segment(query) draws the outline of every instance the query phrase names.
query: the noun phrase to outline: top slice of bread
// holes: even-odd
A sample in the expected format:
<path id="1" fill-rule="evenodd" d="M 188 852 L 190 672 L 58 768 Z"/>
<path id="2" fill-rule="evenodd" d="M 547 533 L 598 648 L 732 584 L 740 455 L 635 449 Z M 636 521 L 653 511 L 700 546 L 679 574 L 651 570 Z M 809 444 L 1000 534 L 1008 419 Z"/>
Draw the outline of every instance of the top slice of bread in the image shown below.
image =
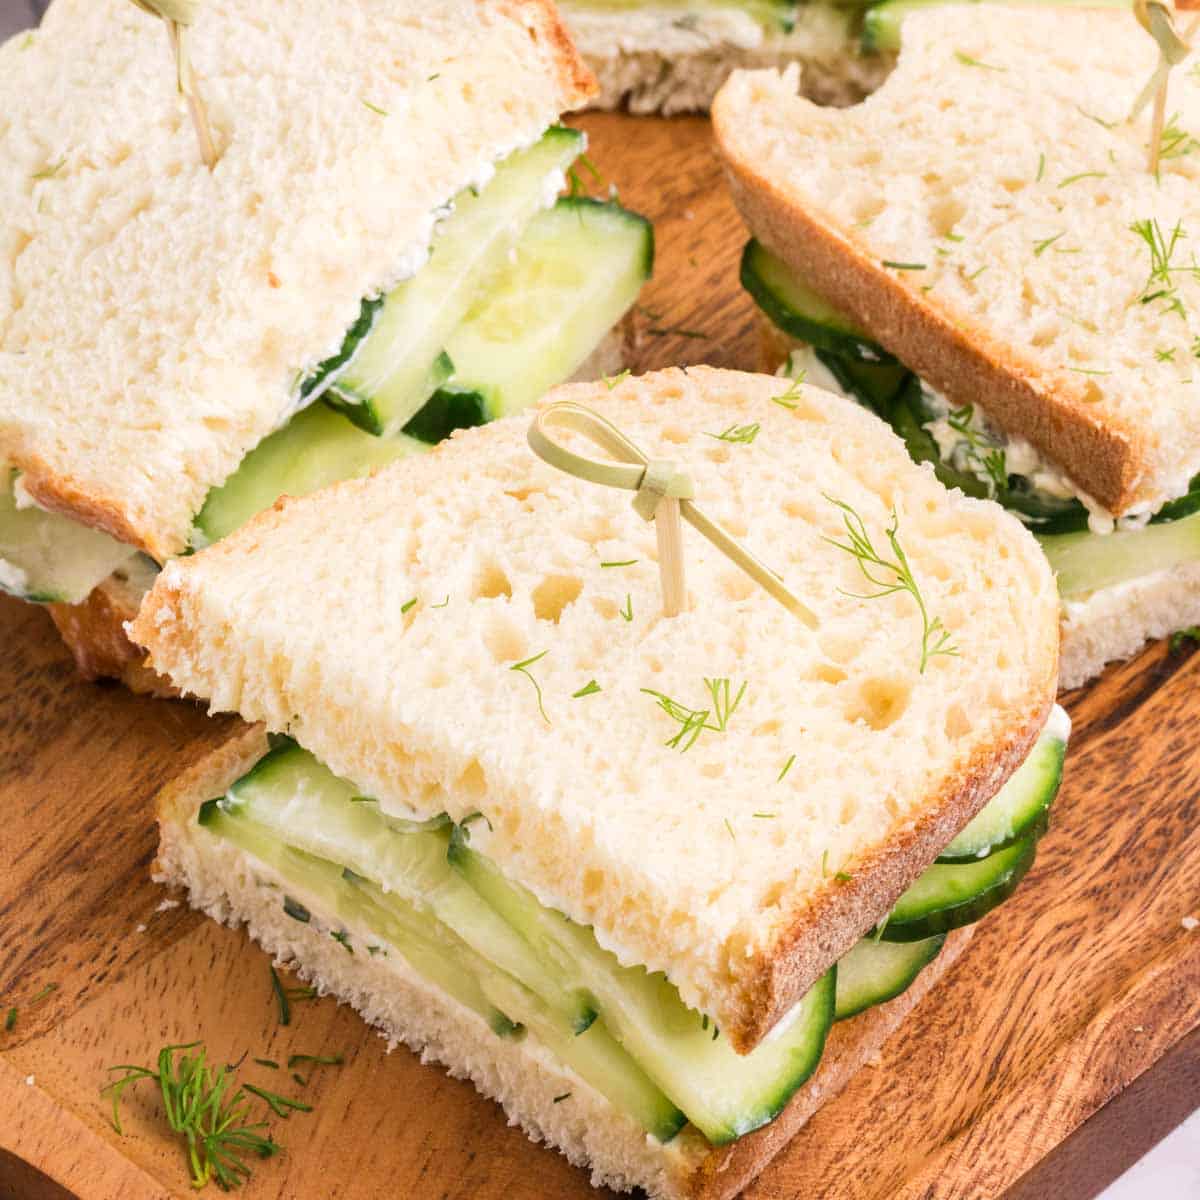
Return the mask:
<path id="1" fill-rule="evenodd" d="M 1055 696 L 1058 603 L 1050 571 L 1032 536 L 998 506 L 947 492 L 881 421 L 847 400 L 810 387 L 783 407 L 777 378 L 699 368 L 555 390 L 550 398 L 582 401 L 610 418 L 650 455 L 676 459 L 692 473 L 700 506 L 762 557 L 814 611 L 820 623 L 810 630 L 687 526 L 684 534 L 690 609 L 672 620 L 662 617 L 654 529 L 632 511 L 629 494 L 578 481 L 543 464 L 526 446 L 528 415 L 459 434 L 428 455 L 302 500 L 286 500 L 201 555 L 168 563 L 129 632 L 180 690 L 292 735 L 393 813 L 487 817 L 471 824 L 472 841 L 546 902 L 588 925 L 624 961 L 666 971 L 687 1003 L 713 1016 L 736 1048 L 746 1050 L 869 928 L 1023 759 Z M 843 535 L 840 511 L 824 494 L 852 505 L 883 552 L 891 511 L 929 613 L 943 621 L 960 655 L 934 657 L 920 673 L 921 616 L 908 593 L 874 599 L 853 558 L 824 539 Z M 698 710 L 709 706 L 705 678 L 747 687 L 724 732 L 706 729 L 685 753 L 664 745 L 679 729 L 644 688 Z M 730 424 L 760 426 L 748 445 L 716 439 Z"/>
<path id="2" fill-rule="evenodd" d="M 1195 354 L 1200 328 L 1200 273 L 1190 271 L 1200 247 L 1200 151 L 1200 85 L 1190 60 L 1172 72 L 1167 110 L 1182 135 L 1154 178 L 1146 169 L 1150 116 L 1126 120 L 1157 59 L 1156 45 L 1127 12 L 971 5 L 939 7 L 906 16 L 898 68 L 876 92 L 852 110 L 823 110 L 798 97 L 794 75 L 766 71 L 734 75 L 713 104 L 714 126 L 738 203 L 755 235 L 957 404 L 977 403 L 1003 428 L 1028 440 L 1102 507 L 1117 515 L 1154 511 L 1183 491 L 1200 467 L 1200 375 Z M 1132 225 L 1154 220 L 1168 242 L 1177 224 L 1182 231 L 1171 260 L 1170 294 L 1144 303 L 1163 284 L 1150 278 L 1151 250 Z"/>
<path id="3" fill-rule="evenodd" d="M 221 156 L 212 173 L 202 164 L 161 23 L 124 0 L 55 0 L 39 29 L 0 45 L 0 456 L 22 469 L 24 486 L 40 503 L 99 527 L 161 560 L 184 547 L 193 513 L 257 442 L 290 416 L 300 378 L 339 347 L 365 296 L 379 293 L 421 266 L 437 211 L 467 184 L 484 181 L 496 159 L 536 139 L 564 110 L 585 103 L 595 88 L 548 0 L 206 0 L 190 33 L 191 56 Z"/>

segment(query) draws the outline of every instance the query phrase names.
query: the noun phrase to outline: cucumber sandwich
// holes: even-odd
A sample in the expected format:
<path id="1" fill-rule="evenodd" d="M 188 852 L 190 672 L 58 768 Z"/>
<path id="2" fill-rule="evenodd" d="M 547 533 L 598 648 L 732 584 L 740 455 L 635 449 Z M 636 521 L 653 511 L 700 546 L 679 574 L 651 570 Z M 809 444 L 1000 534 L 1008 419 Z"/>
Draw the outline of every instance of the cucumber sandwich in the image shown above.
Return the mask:
<path id="1" fill-rule="evenodd" d="M 585 137 L 557 122 L 592 96 L 596 86 L 547 0 L 491 4 L 476 0 L 365 0 L 282 15 L 275 2 L 216 0 L 201 5 L 189 41 L 220 153 L 213 171 L 205 167 L 182 111 L 159 22 L 124 0 L 54 0 L 40 28 L 0 46 L 0 198 L 9 253 L 0 261 L 0 589 L 47 605 L 86 675 L 115 675 L 140 688 L 163 688 L 122 630 L 161 563 L 217 541 L 283 494 L 298 495 L 424 451 L 453 429 L 519 410 L 553 384 L 619 367 L 618 325 L 650 271 L 654 247 L 650 225 L 618 204 L 562 193 Z"/>
<path id="2" fill-rule="evenodd" d="M 1157 61 L 1158 49 L 1129 13 L 979 6 L 908 14 L 898 66 L 883 87 L 858 107 L 833 113 L 797 97 L 794 77 L 769 71 L 734 75 L 714 105 L 714 124 L 734 194 L 753 235 L 742 259 L 741 277 L 763 315 L 767 361 L 852 395 L 891 424 L 917 461 L 930 464 L 945 485 L 997 501 L 1034 531 L 1055 572 L 1062 600 L 1062 685 L 1077 686 L 1153 639 L 1200 623 L 1200 275 L 1192 239 L 1199 233 L 1200 81 L 1188 62 L 1172 73 L 1156 171 L 1148 169 L 1151 116 L 1129 116 Z"/>
<path id="3" fill-rule="evenodd" d="M 181 690 L 257 723 L 162 794 L 157 874 L 218 920 L 242 924 L 272 954 L 356 1008 L 385 1035 L 470 1078 L 529 1132 L 589 1169 L 594 1182 L 666 1197 L 732 1197 L 879 1046 L 961 950 L 971 925 L 1010 896 L 1032 864 L 1059 782 L 1070 722 L 1054 705 L 1058 604 L 1050 569 L 1028 530 L 998 506 L 945 489 L 879 420 L 843 397 L 769 376 L 696 368 L 552 390 L 610 420 L 650 457 L 667 456 L 689 475 L 698 505 L 782 578 L 809 616 L 797 617 L 708 542 L 685 529 L 688 601 L 679 616 L 664 616 L 654 531 L 620 493 L 557 471 L 530 452 L 527 416 L 466 430 L 433 454 L 278 505 L 203 553 L 167 564 L 130 629 L 156 669 Z"/>

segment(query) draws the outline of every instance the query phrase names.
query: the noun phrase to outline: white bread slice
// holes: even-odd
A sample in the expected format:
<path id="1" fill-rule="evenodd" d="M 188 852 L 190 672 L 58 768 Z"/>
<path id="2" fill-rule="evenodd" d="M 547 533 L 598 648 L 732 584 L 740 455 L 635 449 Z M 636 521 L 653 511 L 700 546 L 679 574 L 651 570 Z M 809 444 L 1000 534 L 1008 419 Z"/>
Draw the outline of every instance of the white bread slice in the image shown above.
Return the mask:
<path id="1" fill-rule="evenodd" d="M 1151 253 L 1130 225 L 1153 217 L 1167 237 L 1178 220 L 1189 237 L 1200 231 L 1200 153 L 1164 158 L 1158 180 L 1147 173 L 1148 115 L 1130 125 L 1125 119 L 1156 61 L 1157 48 L 1127 12 L 973 5 L 914 12 L 905 19 L 902 50 L 895 71 L 878 90 L 853 110 L 820 109 L 797 97 L 795 75 L 762 72 L 733 75 L 713 105 L 714 127 L 737 203 L 755 235 L 955 403 L 978 403 L 1003 429 L 1026 438 L 1112 514 L 1153 511 L 1184 490 L 1200 466 L 1200 382 L 1192 345 L 1200 330 L 1200 278 L 1181 271 L 1171 276 L 1186 311 L 1168 312 L 1164 301 L 1143 304 Z M 1168 107 L 1181 129 L 1200 133 L 1200 82 L 1186 64 L 1172 73 Z M 1177 267 L 1191 263 L 1192 244 L 1185 236 L 1172 262 Z M 888 268 L 887 262 L 920 265 L 920 270 Z"/>
<path id="2" fill-rule="evenodd" d="M 620 1189 L 644 1188 L 652 1200 L 730 1200 L 760 1172 L 820 1106 L 834 1098 L 861 1067 L 873 1059 L 885 1041 L 959 956 L 973 932 L 968 928 L 950 935 L 940 955 L 899 998 L 833 1027 L 817 1071 L 773 1123 L 725 1148 L 714 1149 L 690 1126 L 666 1145 L 655 1141 L 528 1035 L 519 1041 L 497 1037 L 483 1021 L 408 969 L 396 956 L 369 958 L 348 956 L 329 937 L 282 914 L 277 895 L 261 886 L 266 872 L 236 848 L 205 833 L 194 821 L 199 804 L 222 793 L 266 751 L 264 732 L 252 728 L 236 736 L 163 791 L 158 802 L 160 843 L 154 878 L 187 889 L 192 904 L 223 924 L 245 924 L 251 936 L 280 962 L 296 970 L 319 989 L 349 1003 L 393 1045 L 403 1043 L 427 1061 L 441 1062 L 456 1077 L 469 1078 L 483 1094 L 500 1102 L 508 1116 L 533 1139 L 557 1148 L 573 1163 L 590 1171 L 592 1184 Z"/>
<path id="3" fill-rule="evenodd" d="M 767 28 L 737 6 L 706 6 L 696 11 L 650 2 L 618 12 L 565 1 L 560 8 L 581 54 L 598 79 L 600 90 L 593 107 L 666 115 L 705 110 L 732 70 L 800 64 L 803 94 L 821 104 L 848 105 L 862 99 L 882 81 L 895 59 L 891 54 L 863 54 L 859 32 L 860 16 L 855 8 L 814 0 L 796 8 L 794 27 L 787 31 Z"/>
<path id="4" fill-rule="evenodd" d="M 629 496 L 578 481 L 543 464 L 526 447 L 527 415 L 458 434 L 425 457 L 298 501 L 285 501 L 202 554 L 168 563 L 129 632 L 180 691 L 292 735 L 393 813 L 488 817 L 472 827 L 483 851 L 544 901 L 588 926 L 624 961 L 666 970 L 687 1004 L 712 1016 L 739 1051 L 750 1050 L 826 968 L 876 922 L 1026 755 L 1055 695 L 1058 599 L 1047 563 L 1029 533 L 999 507 L 946 492 L 881 421 L 847 400 L 806 387 L 784 408 L 775 378 L 697 367 L 552 391 L 606 413 L 651 455 L 671 455 L 688 466 L 706 511 L 757 550 L 816 611 L 820 627 L 811 631 L 695 534 L 686 536 L 691 609 L 675 619 L 662 618 L 654 531 L 631 511 Z M 892 507 L 930 614 L 942 619 L 962 655 L 936 658 L 919 674 L 921 620 L 909 595 L 855 599 L 865 584 L 853 558 L 824 539 L 841 533 L 840 513 L 822 492 L 854 505 L 881 546 Z M 663 745 L 679 729 L 641 688 L 699 707 L 707 676 L 748 688 L 725 733 L 705 732 L 685 754 Z M 761 425 L 752 444 L 731 445 L 712 437 L 733 423 Z M 542 720 L 532 682 L 510 668 L 545 651 L 532 668 L 549 720 Z M 603 692 L 571 698 L 593 678 Z"/>
<path id="5" fill-rule="evenodd" d="M 276 0 L 207 0 L 192 30 L 191 51 L 222 157 L 213 172 L 204 167 L 181 99 L 160 22 L 124 0 L 55 0 L 38 31 L 0 45 L 0 457 L 21 468 L 24 485 L 39 503 L 96 526 L 162 560 L 184 547 L 190 520 L 211 486 L 221 482 L 256 443 L 290 416 L 299 377 L 339 347 L 365 296 L 378 293 L 422 265 L 437 210 L 466 185 L 486 179 L 496 158 L 537 138 L 562 112 L 588 100 L 595 85 L 547 0 L 290 0 L 285 19 Z"/>
<path id="6" fill-rule="evenodd" d="M 1108 663 L 1134 657 L 1148 641 L 1162 638 L 1183 629 L 1200 625 L 1200 563 L 1189 563 L 1105 588 L 1080 599 L 1064 601 L 1061 610 L 1059 688 L 1062 693 L 1081 686 L 1100 674 Z M 787 363 L 790 353 L 804 344 L 788 336 L 761 311 L 756 314 L 760 345 L 759 368 L 776 375 Z"/>

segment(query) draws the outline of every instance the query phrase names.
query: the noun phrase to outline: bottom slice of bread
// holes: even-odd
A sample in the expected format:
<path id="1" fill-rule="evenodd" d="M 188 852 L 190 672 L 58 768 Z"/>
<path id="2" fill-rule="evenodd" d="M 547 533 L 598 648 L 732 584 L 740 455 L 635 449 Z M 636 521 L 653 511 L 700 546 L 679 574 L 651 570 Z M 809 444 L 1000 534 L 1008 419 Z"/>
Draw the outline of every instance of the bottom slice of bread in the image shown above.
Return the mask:
<path id="1" fill-rule="evenodd" d="M 367 958 L 346 955 L 314 907 L 310 924 L 300 923 L 283 913 L 277 880 L 241 850 L 208 834 L 193 821 L 201 803 L 221 794 L 261 756 L 267 745 L 264 732 L 251 728 L 232 739 L 165 790 L 159 801 L 160 844 L 155 879 L 187 889 L 191 904 L 225 925 L 242 925 L 265 950 L 325 993 L 350 1004 L 394 1046 L 403 1043 L 427 1061 L 443 1064 L 454 1077 L 469 1078 L 482 1093 L 500 1103 L 508 1117 L 536 1141 L 555 1147 L 576 1165 L 590 1171 L 592 1184 L 626 1191 L 641 1186 L 651 1198 L 667 1200 L 728 1200 L 756 1176 L 819 1107 L 837 1095 L 859 1069 L 872 1060 L 890 1035 L 957 958 L 971 935 L 970 929 L 951 934 L 941 954 L 902 996 L 833 1027 L 819 1068 L 773 1123 L 727 1147 L 713 1148 L 690 1125 L 668 1144 L 659 1143 L 554 1057 L 529 1034 L 520 1040 L 499 1037 L 484 1020 L 415 974 L 398 956 Z M 571 1104 L 554 1103 L 565 1092 L 571 1092 Z"/>

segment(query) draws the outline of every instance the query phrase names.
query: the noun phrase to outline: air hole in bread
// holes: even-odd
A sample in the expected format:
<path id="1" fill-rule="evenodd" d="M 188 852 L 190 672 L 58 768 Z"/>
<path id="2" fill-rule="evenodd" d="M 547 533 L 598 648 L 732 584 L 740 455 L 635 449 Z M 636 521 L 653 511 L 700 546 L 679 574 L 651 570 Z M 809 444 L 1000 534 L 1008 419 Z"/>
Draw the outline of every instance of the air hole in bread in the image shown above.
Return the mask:
<path id="1" fill-rule="evenodd" d="M 797 500 L 789 500 L 784 502 L 782 507 L 784 514 L 791 518 L 808 522 L 814 521 L 814 511 L 812 507 Z"/>
<path id="2" fill-rule="evenodd" d="M 592 868 L 584 872 L 582 883 L 585 897 L 593 897 L 600 894 L 603 890 L 605 885 L 605 873 L 601 870 Z"/>
<path id="3" fill-rule="evenodd" d="M 687 432 L 676 427 L 667 427 L 663 429 L 661 436 L 666 441 L 677 444 L 685 444 L 691 439 Z"/>
<path id="4" fill-rule="evenodd" d="M 616 534 L 611 518 L 605 515 L 591 515 L 581 519 L 573 529 L 574 535 L 584 542 L 594 546 L 601 542 L 614 538 Z M 628 557 L 628 555 L 614 555 L 610 557 L 618 559 Z"/>
<path id="5" fill-rule="evenodd" d="M 831 663 L 843 666 L 853 661 L 862 649 L 862 641 L 857 635 L 832 631 L 820 635 L 819 645 L 822 652 Z"/>
<path id="6" fill-rule="evenodd" d="M 729 600 L 740 601 L 748 599 L 756 589 L 757 585 L 748 575 L 741 571 L 730 570 L 722 572 L 721 581 L 721 590 Z"/>
<path id="7" fill-rule="evenodd" d="M 506 617 L 499 614 L 493 614 L 492 618 L 485 629 L 483 635 L 485 643 L 495 662 L 508 664 L 520 661 L 525 655 L 525 643 L 520 631 L 513 622 Z"/>
<path id="8" fill-rule="evenodd" d="M 532 486 L 524 486 L 511 489 L 505 489 L 504 494 L 509 497 L 520 502 L 526 502 L 530 496 L 537 495 L 545 495 L 543 488 Z"/>
<path id="9" fill-rule="evenodd" d="M 822 662 L 816 665 L 813 672 L 815 678 L 829 684 L 837 684 L 847 680 L 846 672 L 832 663 Z"/>
<path id="10" fill-rule="evenodd" d="M 733 536 L 739 538 L 745 538 L 748 534 L 748 528 L 745 522 L 740 516 L 734 515 L 730 515 L 722 521 L 723 527 Z"/>
<path id="11" fill-rule="evenodd" d="M 730 459 L 731 455 L 729 447 L 724 445 L 719 445 L 706 448 L 706 456 L 710 461 L 718 463 L 725 463 Z"/>
<path id="12" fill-rule="evenodd" d="M 945 715 L 944 727 L 948 738 L 955 739 L 965 736 L 972 728 L 971 722 L 966 713 L 960 705 L 955 704 L 950 707 Z"/>
<path id="13" fill-rule="evenodd" d="M 662 672 L 664 665 L 661 659 L 656 656 L 651 655 L 646 660 L 646 664 L 652 673 L 658 674 Z"/>
<path id="14" fill-rule="evenodd" d="M 965 212 L 965 205 L 953 196 L 949 196 L 938 199 L 933 203 L 930 213 L 930 222 L 935 237 L 945 238 L 954 232 L 955 227 L 962 218 Z"/>
<path id="15" fill-rule="evenodd" d="M 454 786 L 455 793 L 470 801 L 480 801 L 487 793 L 486 773 L 477 759 L 472 759 L 460 774 Z"/>
<path id="16" fill-rule="evenodd" d="M 901 679 L 889 677 L 875 677 L 864 680 L 847 700 L 846 713 L 848 719 L 863 721 L 875 730 L 886 729 L 902 716 L 906 710 L 910 699 L 910 688 L 907 682 Z"/>
<path id="17" fill-rule="evenodd" d="M 885 208 L 885 200 L 880 196 L 866 196 L 861 198 L 853 205 L 852 212 L 853 221 L 858 224 L 866 224 L 874 220 Z"/>
<path id="18" fill-rule="evenodd" d="M 592 598 L 592 603 L 595 610 L 601 617 L 611 620 L 615 618 L 618 614 L 618 606 L 615 601 L 607 597 L 596 596 Z"/>
<path id="19" fill-rule="evenodd" d="M 724 764 L 718 761 L 703 764 L 700 769 L 700 773 L 707 778 L 719 778 L 723 776 L 725 769 Z"/>
<path id="20" fill-rule="evenodd" d="M 562 575 L 554 575 L 543 579 L 533 591 L 532 596 L 535 615 L 538 619 L 558 623 L 564 609 L 578 598 L 582 590 L 582 581 L 577 577 Z"/>
<path id="21" fill-rule="evenodd" d="M 449 678 L 445 670 L 439 665 L 431 668 L 426 675 L 424 682 L 426 687 L 434 690 L 442 688 L 449 682 Z"/>
<path id="22" fill-rule="evenodd" d="M 471 599 L 492 599 L 500 597 L 511 598 L 512 592 L 511 584 L 504 570 L 495 562 L 489 562 L 482 565 L 477 573 L 471 589 Z"/>
<path id="23" fill-rule="evenodd" d="M 780 720 L 772 719 L 761 723 L 753 729 L 753 736 L 769 736 L 779 732 L 782 727 Z"/>

